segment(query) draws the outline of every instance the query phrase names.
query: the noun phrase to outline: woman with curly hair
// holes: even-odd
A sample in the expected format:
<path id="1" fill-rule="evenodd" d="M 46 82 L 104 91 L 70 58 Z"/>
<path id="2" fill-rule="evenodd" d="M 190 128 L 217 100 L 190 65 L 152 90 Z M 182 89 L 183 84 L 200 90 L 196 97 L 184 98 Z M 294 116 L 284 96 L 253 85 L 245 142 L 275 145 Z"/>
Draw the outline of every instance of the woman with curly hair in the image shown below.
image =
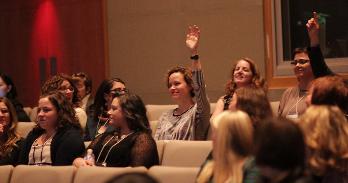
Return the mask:
<path id="1" fill-rule="evenodd" d="M 19 156 L 20 148 L 22 140 L 18 134 L 16 133 L 17 123 L 18 123 L 16 113 L 14 108 L 11 103 L 7 98 L 1 97 L 0 98 L 0 165 L 16 165 Z"/>
<path id="2" fill-rule="evenodd" d="M 348 122 L 341 110 L 337 106 L 314 105 L 309 107 L 300 119 L 299 125 L 303 130 L 308 151 L 307 162 L 310 171 L 319 181 L 324 183 L 328 182 L 339 183 L 344 183 L 348 182 L 348 141 L 347 143 L 348 135 Z"/>
<path id="3" fill-rule="evenodd" d="M 85 149 L 82 137 L 82 130 L 77 118 L 74 108 L 64 95 L 58 92 L 51 93 L 48 93 L 41 96 L 38 103 L 38 121 L 37 125 L 28 135 L 23 144 L 20 159 L 20 164 L 39 165 L 71 165 L 74 159 L 79 156 L 82 155 Z"/>
<path id="4" fill-rule="evenodd" d="M 69 75 L 63 74 L 58 74 L 47 80 L 44 84 L 41 89 L 41 94 L 46 94 L 51 92 L 55 92 L 57 91 L 65 95 L 66 98 L 72 103 L 79 121 L 83 129 L 85 128 L 87 120 L 87 116 L 85 111 L 80 107 L 81 103 L 81 102 L 78 96 L 78 91 L 72 79 Z"/>
<path id="5" fill-rule="evenodd" d="M 158 165 L 159 161 L 156 144 L 151 134 L 151 130 L 148 119 L 146 115 L 146 109 L 144 104 L 140 97 L 134 94 L 113 95 L 115 97 L 112 101 L 110 110 L 108 112 L 110 119 L 109 123 L 113 128 L 114 130 L 110 132 L 106 132 L 96 137 L 87 148 L 89 152 L 92 151 L 95 155 L 95 165 L 99 166 L 116 167 L 139 166 L 144 166 L 148 168 L 154 165 Z M 82 159 L 84 158 L 76 158 L 73 164 L 77 167 L 94 165 L 93 161 Z"/>
<path id="6" fill-rule="evenodd" d="M 212 119 L 223 111 L 229 109 L 230 109 L 230 104 L 233 96 L 235 92 L 238 88 L 245 87 L 256 87 L 263 88 L 265 92 L 267 89 L 265 81 L 261 76 L 259 71 L 254 61 L 249 58 L 242 58 L 233 65 L 231 72 L 231 79 L 227 82 L 225 90 L 225 95 L 219 98 L 216 104 L 216 106 L 215 110 L 212 115 L 211 119 Z"/>

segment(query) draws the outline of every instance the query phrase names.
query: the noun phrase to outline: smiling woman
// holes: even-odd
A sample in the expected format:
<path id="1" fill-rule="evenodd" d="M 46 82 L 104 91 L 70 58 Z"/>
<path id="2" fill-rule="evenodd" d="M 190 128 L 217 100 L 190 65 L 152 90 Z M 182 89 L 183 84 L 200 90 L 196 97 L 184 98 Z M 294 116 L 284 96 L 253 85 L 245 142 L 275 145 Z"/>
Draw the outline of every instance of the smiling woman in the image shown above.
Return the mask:
<path id="1" fill-rule="evenodd" d="M 225 110 L 229 109 L 230 104 L 234 93 L 236 89 L 243 87 L 251 86 L 256 87 L 260 87 L 264 89 L 265 91 L 267 90 L 266 85 L 264 80 L 260 75 L 260 73 L 254 61 L 248 58 L 241 58 L 243 59 L 238 60 L 234 66 L 232 67 L 231 74 L 231 78 L 226 85 L 225 91 L 225 95 L 221 97 L 220 98 L 217 102 L 215 110 L 212 115 L 211 119 L 212 119 L 219 114 Z"/>
<path id="2" fill-rule="evenodd" d="M 84 146 L 81 127 L 75 114 L 72 104 L 68 101 L 64 95 L 58 92 L 46 94 L 40 97 L 38 108 L 38 121 L 37 125 L 28 135 L 26 140 L 24 141 L 20 157 L 20 164 L 39 165 L 71 165 L 74 159 L 79 156 L 84 152 Z"/>

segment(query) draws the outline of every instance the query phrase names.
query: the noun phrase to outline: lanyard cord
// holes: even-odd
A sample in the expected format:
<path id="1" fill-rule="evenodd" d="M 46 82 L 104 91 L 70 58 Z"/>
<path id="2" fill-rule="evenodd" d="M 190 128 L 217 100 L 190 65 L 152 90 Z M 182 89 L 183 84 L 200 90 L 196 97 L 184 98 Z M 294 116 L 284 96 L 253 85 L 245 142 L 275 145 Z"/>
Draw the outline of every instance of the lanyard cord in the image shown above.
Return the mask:
<path id="1" fill-rule="evenodd" d="M 109 149 L 102 163 L 103 165 L 105 164 L 110 152 L 111 152 L 112 149 L 124 139 L 128 137 L 130 135 L 134 133 L 135 132 L 132 132 L 126 135 L 127 136 L 121 137 L 121 138 L 119 141 L 117 136 L 116 140 L 117 138 L 117 142 L 109 148 Z M 99 154 L 96 162 L 98 162 L 101 155 L 105 147 L 115 136 L 113 136 L 113 137 L 109 139 L 105 145 L 104 144 Z"/>

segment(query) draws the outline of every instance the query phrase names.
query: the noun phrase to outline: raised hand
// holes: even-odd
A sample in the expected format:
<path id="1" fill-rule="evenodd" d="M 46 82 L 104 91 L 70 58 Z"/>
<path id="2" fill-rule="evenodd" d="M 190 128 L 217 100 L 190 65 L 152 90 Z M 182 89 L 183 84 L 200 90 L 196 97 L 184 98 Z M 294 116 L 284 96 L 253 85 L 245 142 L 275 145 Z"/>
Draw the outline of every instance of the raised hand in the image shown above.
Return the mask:
<path id="1" fill-rule="evenodd" d="M 200 29 L 195 25 L 191 26 L 189 26 L 187 35 L 186 36 L 186 45 L 190 50 L 192 55 L 195 55 L 199 52 L 197 51 L 200 35 Z"/>
<path id="2" fill-rule="evenodd" d="M 309 38 L 310 38 L 310 43 L 311 47 L 319 45 L 319 33 L 320 27 L 318 21 L 318 16 L 316 12 L 313 12 L 313 17 L 310 19 L 308 21 L 306 25 L 307 30 Z"/>

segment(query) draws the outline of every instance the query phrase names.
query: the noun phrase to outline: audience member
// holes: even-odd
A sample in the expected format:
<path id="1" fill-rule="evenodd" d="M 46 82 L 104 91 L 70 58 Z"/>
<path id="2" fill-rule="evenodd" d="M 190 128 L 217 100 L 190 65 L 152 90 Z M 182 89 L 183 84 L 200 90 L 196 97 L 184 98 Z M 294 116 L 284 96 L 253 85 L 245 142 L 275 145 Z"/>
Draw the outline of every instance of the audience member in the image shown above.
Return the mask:
<path id="1" fill-rule="evenodd" d="M 197 183 L 205 183 L 209 182 L 222 183 L 229 182 L 234 183 L 251 182 L 256 180 L 257 172 L 253 159 L 251 158 L 253 143 L 253 134 L 254 129 L 248 115 L 244 112 L 238 110 L 233 112 L 227 111 L 220 114 L 212 121 L 213 137 L 213 160 L 207 160 L 203 166 L 197 178 Z"/>
<path id="2" fill-rule="evenodd" d="M 18 122 L 15 110 L 12 104 L 7 98 L 1 97 L 0 98 L 0 165 L 16 165 L 18 161 L 19 157 L 20 149 L 22 141 L 20 137 L 16 132 Z"/>
<path id="3" fill-rule="evenodd" d="M 212 115 L 212 119 L 217 115 L 223 111 L 229 109 L 230 104 L 235 91 L 239 88 L 244 87 L 258 87 L 262 88 L 266 91 L 267 90 L 266 85 L 264 80 L 260 75 L 260 73 L 254 61 L 248 58 L 242 58 L 241 60 L 237 61 L 237 63 L 232 67 L 231 74 L 231 78 L 226 85 L 225 91 L 225 95 L 223 96 L 217 101 L 215 110 Z"/>
<path id="4" fill-rule="evenodd" d="M 115 130 L 111 132 L 106 132 L 96 137 L 86 149 L 92 149 L 95 155 L 95 164 L 98 166 L 117 167 L 138 166 L 144 166 L 148 168 L 154 165 L 159 165 L 159 159 L 156 144 L 151 135 L 151 131 L 146 113 L 146 109 L 144 104 L 139 96 L 132 94 L 123 94 L 115 97 L 112 101 L 111 107 L 108 113 L 110 117 L 109 123 L 113 126 Z M 78 157 L 73 163 L 76 167 L 87 166 L 92 166 L 93 162 Z"/>
<path id="5" fill-rule="evenodd" d="M 87 120 L 87 116 L 85 111 L 80 107 L 81 104 L 77 94 L 78 92 L 74 83 L 72 79 L 69 75 L 63 74 L 58 74 L 47 80 L 44 84 L 41 89 L 41 92 L 43 95 L 48 93 L 57 91 L 60 92 L 65 95 L 65 96 L 73 105 L 76 112 L 76 114 L 81 125 L 83 130 L 85 128 Z"/>
<path id="6" fill-rule="evenodd" d="M 310 172 L 317 178 L 315 179 L 322 183 L 348 183 L 348 141 L 347 143 L 348 135 L 348 122 L 339 108 L 335 106 L 323 106 L 325 105 L 318 106 L 314 105 L 309 107 L 300 119 L 299 125 L 303 130 L 307 147 L 307 162 Z"/>
<path id="7" fill-rule="evenodd" d="M 36 126 L 28 135 L 23 144 L 20 157 L 20 164 L 39 165 L 71 165 L 74 159 L 79 156 L 82 155 L 85 149 L 82 137 L 82 130 L 72 105 L 63 94 L 56 92 L 43 94 L 40 98 L 38 104 L 38 122 Z"/>
<path id="8" fill-rule="evenodd" d="M 258 128 L 256 132 L 255 155 L 256 163 L 260 171 L 260 176 L 258 182 L 263 183 L 300 183 L 311 182 L 311 179 L 307 176 L 305 176 L 305 146 L 304 137 L 300 128 L 293 122 L 284 118 L 282 119 L 269 119 L 264 121 Z"/>
<path id="9" fill-rule="evenodd" d="M 5 97 L 9 99 L 7 100 L 10 100 L 15 109 L 17 115 L 17 119 L 22 122 L 28 122 L 32 121 L 30 119 L 23 109 L 23 105 L 17 100 L 17 91 L 15 86 L 11 78 L 8 76 L 2 73 L 0 73 L 0 97 Z"/>
<path id="10" fill-rule="evenodd" d="M 78 72 L 80 73 L 74 73 L 72 76 L 72 78 L 75 83 L 78 93 L 77 92 L 78 97 L 81 102 L 81 108 L 85 110 L 87 113 L 87 108 L 91 105 L 92 105 L 94 100 L 92 96 L 91 98 L 92 86 L 92 81 L 89 77 L 88 75 L 83 72 Z"/>
<path id="11" fill-rule="evenodd" d="M 109 118 L 107 113 L 110 109 L 113 95 L 122 94 L 127 93 L 128 90 L 126 89 L 125 82 L 118 78 L 114 78 L 103 81 L 98 88 L 96 94 L 94 98 L 94 103 L 87 109 L 88 117 L 85 133 L 85 140 L 93 140 L 97 136 L 103 133 L 108 129 L 108 131 L 112 131 L 112 127 L 108 124 Z"/>
<path id="12" fill-rule="evenodd" d="M 186 46 L 190 49 L 192 64 L 192 72 L 188 69 L 181 67 L 175 67 L 170 70 L 167 75 L 167 84 L 169 92 L 173 101 L 177 103 L 178 107 L 163 113 L 159 120 L 155 136 L 155 139 L 160 140 L 206 140 L 209 128 L 210 106 L 205 90 L 205 84 L 198 54 L 198 46 L 200 35 L 200 29 L 196 26 L 190 26 L 189 29 L 186 40 Z"/>

